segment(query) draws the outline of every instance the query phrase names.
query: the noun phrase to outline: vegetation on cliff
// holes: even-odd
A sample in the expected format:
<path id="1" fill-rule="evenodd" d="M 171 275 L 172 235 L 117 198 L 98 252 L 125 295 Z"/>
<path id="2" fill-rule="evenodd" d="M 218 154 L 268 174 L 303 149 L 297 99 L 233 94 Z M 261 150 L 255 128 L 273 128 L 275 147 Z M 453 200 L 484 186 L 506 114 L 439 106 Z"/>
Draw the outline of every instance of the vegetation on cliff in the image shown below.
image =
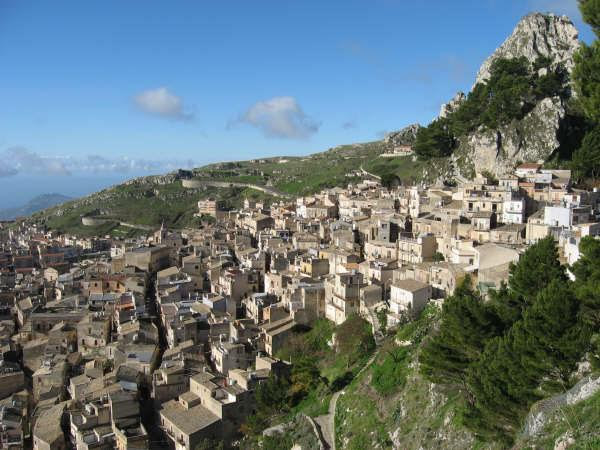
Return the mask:
<path id="1" fill-rule="evenodd" d="M 460 394 L 463 407 L 462 423 L 481 440 L 510 444 L 515 439 L 532 404 L 538 400 L 563 390 L 575 381 L 573 377 L 577 364 L 588 352 L 595 353 L 595 343 L 600 332 L 600 321 L 594 319 L 600 311 L 600 292 L 598 284 L 600 273 L 600 242 L 584 237 L 581 248 L 584 257 L 571 268 L 577 276 L 576 282 L 570 282 L 558 261 L 558 256 L 552 238 L 546 238 L 530 248 L 516 265 L 511 266 L 509 285 L 492 295 L 491 301 L 482 302 L 468 285 L 468 280 L 444 304 L 438 330 L 428 337 L 420 357 L 421 373 L 430 381 L 444 385 Z"/>
<path id="2" fill-rule="evenodd" d="M 566 70 L 561 64 L 553 65 L 550 59 L 541 57 L 532 63 L 524 57 L 510 59 L 498 58 L 491 65 L 489 80 L 477 84 L 458 108 L 445 117 L 436 119 L 432 123 L 418 131 L 415 144 L 415 151 L 420 159 L 426 159 L 451 155 L 457 144 L 457 139 L 482 127 L 493 130 L 514 120 L 522 120 L 542 99 L 556 97 L 569 98 L 568 77 Z"/>
<path id="3" fill-rule="evenodd" d="M 579 51 L 575 56 L 575 67 L 573 73 L 573 80 L 578 97 L 578 102 L 586 117 L 586 133 L 579 148 L 574 152 L 572 166 L 577 180 L 591 179 L 596 180 L 600 174 L 600 39 L 596 39 L 590 46 L 583 43 Z M 580 5 L 583 18 L 592 28 L 598 38 L 600 38 L 600 2 L 596 0 L 581 0 Z"/>

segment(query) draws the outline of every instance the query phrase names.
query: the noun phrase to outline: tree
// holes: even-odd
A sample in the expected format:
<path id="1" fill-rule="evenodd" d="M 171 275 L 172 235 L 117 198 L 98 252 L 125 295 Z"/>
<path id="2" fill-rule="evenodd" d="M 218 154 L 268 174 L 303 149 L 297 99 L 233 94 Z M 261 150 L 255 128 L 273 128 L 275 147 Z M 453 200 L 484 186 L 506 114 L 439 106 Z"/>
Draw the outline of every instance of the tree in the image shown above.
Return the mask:
<path id="1" fill-rule="evenodd" d="M 313 358 L 307 356 L 305 357 L 300 357 L 295 361 L 293 362 L 290 380 L 291 384 L 289 392 L 293 403 L 296 404 L 321 382 L 320 372 Z"/>
<path id="2" fill-rule="evenodd" d="M 414 148 L 416 155 L 421 159 L 429 159 L 435 157 L 449 156 L 451 154 L 455 144 L 455 140 L 450 128 L 448 120 L 440 118 L 435 120 L 426 127 L 420 128 L 417 133 Z"/>
<path id="3" fill-rule="evenodd" d="M 600 274 L 600 241 L 590 236 L 586 236 L 581 239 L 579 246 L 580 258 L 570 267 L 571 271 L 575 276 L 578 282 L 586 282 L 595 275 Z"/>
<path id="4" fill-rule="evenodd" d="M 574 172 L 575 178 L 579 181 L 587 177 L 590 177 L 596 180 L 600 175 L 600 125 L 597 125 L 587 133 L 583 139 L 580 147 L 573 153 L 572 160 L 572 168 Z"/>
<path id="5" fill-rule="evenodd" d="M 387 315 L 388 311 L 387 308 L 381 308 L 377 310 L 376 311 L 376 315 L 379 325 L 381 332 L 384 336 L 387 332 L 388 317 Z"/>
<path id="6" fill-rule="evenodd" d="M 525 312 L 522 327 L 516 329 L 513 333 L 515 349 L 521 356 L 522 363 L 543 377 L 567 382 L 569 377 L 581 355 L 582 351 L 585 347 L 586 330 L 579 325 L 579 312 L 580 304 L 574 293 L 570 282 L 559 280 L 553 280 L 538 295 L 534 304 Z"/>
<path id="7" fill-rule="evenodd" d="M 522 255 L 517 263 L 511 263 L 510 268 L 509 287 L 512 292 L 521 303 L 521 309 L 532 304 L 536 296 L 550 281 L 555 280 L 566 281 L 566 276 L 565 271 L 558 258 L 558 253 L 554 239 L 550 236 L 539 241 L 535 244 L 528 248 L 526 252 Z"/>
<path id="8" fill-rule="evenodd" d="M 382 186 L 387 188 L 388 189 L 392 189 L 397 187 L 401 185 L 401 181 L 399 177 L 393 173 L 384 173 L 381 177 L 381 184 Z"/>
<path id="9" fill-rule="evenodd" d="M 255 391 L 256 410 L 266 416 L 270 416 L 274 414 L 278 414 L 286 412 L 288 408 L 288 391 L 290 387 L 289 381 L 284 377 L 270 376 L 266 381 L 260 384 Z"/>
<path id="10" fill-rule="evenodd" d="M 347 358 L 347 363 L 349 367 L 366 355 L 370 354 L 375 348 L 375 343 L 370 324 L 360 316 L 353 314 L 344 321 L 336 330 L 336 343 L 338 352 Z"/>
<path id="11" fill-rule="evenodd" d="M 500 333 L 502 328 L 497 316 L 488 308 L 479 295 L 471 286 L 471 281 L 468 276 L 456 289 L 453 295 L 444 301 L 439 331 L 424 346 L 419 358 L 421 371 L 430 381 L 446 384 L 464 385 L 467 368 L 480 357 L 486 341 Z"/>
<path id="12" fill-rule="evenodd" d="M 531 75 L 529 69 L 529 63 L 525 57 L 509 59 L 500 58 L 494 61 L 490 69 L 491 76 L 486 85 L 485 94 L 487 105 L 482 117 L 483 122 L 489 129 L 496 129 L 500 125 L 516 118 L 520 119 L 524 114 L 524 105 L 532 102 L 531 84 Z"/>
<path id="13" fill-rule="evenodd" d="M 584 21 L 591 26 L 596 35 L 600 37 L 600 0 L 579 0 L 579 7 Z"/>
<path id="14" fill-rule="evenodd" d="M 481 358 L 468 369 L 468 384 L 472 397 L 472 409 L 467 416 L 467 423 L 476 433 L 486 437 L 509 439 L 519 428 L 532 403 L 551 392 L 562 389 L 586 348 L 589 336 L 578 320 L 579 304 L 569 283 L 563 280 L 556 279 L 551 281 L 536 297 L 532 306 L 525 311 L 522 319 L 515 323 L 506 335 L 490 340 L 487 344 Z M 554 388 L 558 382 L 560 389 Z"/>
<path id="15" fill-rule="evenodd" d="M 571 272 L 576 276 L 576 294 L 581 303 L 581 321 L 591 328 L 592 332 L 596 333 L 600 333 L 600 241 L 589 236 L 582 238 L 579 246 L 580 256 L 579 260 L 572 265 Z"/>
<path id="16" fill-rule="evenodd" d="M 572 75 L 575 87 L 580 101 L 587 116 L 596 122 L 600 121 L 600 41 L 596 40 L 589 46 L 583 42 L 578 52 L 575 55 L 575 66 Z M 600 37 L 600 0 L 580 0 L 579 5 L 584 21 L 590 25 L 598 37 Z"/>

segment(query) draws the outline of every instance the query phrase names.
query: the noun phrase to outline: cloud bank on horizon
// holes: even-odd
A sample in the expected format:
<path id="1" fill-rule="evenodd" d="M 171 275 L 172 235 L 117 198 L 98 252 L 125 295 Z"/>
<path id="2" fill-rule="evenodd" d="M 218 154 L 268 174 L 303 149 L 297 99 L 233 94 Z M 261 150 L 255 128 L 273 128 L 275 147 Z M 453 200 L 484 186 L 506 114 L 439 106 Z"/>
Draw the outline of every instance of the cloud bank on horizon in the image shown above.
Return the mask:
<path id="1" fill-rule="evenodd" d="M 306 139 L 318 131 L 321 124 L 306 114 L 295 98 L 290 96 L 280 96 L 257 102 L 251 106 L 235 121 L 229 124 L 230 126 L 236 123 L 240 123 L 249 125 L 258 129 L 267 137 L 272 138 L 295 139 Z"/>
<path id="2" fill-rule="evenodd" d="M 175 94 L 165 87 L 157 87 L 159 88 L 146 90 L 134 96 L 133 100 L 135 105 L 139 110 L 148 114 L 163 118 L 186 121 L 190 121 L 194 119 L 194 114 L 187 109 L 184 105 L 183 99 Z"/>
<path id="3" fill-rule="evenodd" d="M 159 160 L 137 159 L 127 157 L 115 158 L 109 158 L 99 155 L 87 155 L 81 158 L 52 156 L 43 156 L 24 147 L 12 147 L 0 152 L 0 177 L 10 177 L 21 173 L 49 175 L 54 176 L 69 176 L 75 173 L 103 174 L 114 173 L 159 172 L 187 168 L 194 168 L 197 164 L 192 160 Z"/>

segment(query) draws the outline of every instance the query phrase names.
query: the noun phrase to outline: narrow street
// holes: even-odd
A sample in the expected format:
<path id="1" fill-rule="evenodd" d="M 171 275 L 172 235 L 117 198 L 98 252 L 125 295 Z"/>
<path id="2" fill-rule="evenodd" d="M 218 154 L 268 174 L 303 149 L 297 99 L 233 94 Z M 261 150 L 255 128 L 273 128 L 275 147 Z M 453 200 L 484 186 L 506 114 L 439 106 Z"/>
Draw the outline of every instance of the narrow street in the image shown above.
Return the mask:
<path id="1" fill-rule="evenodd" d="M 141 419 L 150 437 L 150 449 L 164 449 L 169 447 L 169 443 L 159 426 L 159 422 L 158 411 L 151 396 L 152 388 L 151 384 L 140 387 Z M 162 360 L 162 356 L 167 346 L 166 333 L 161 321 L 158 306 L 156 295 L 156 273 L 152 273 L 149 277 L 148 282 L 148 286 L 145 297 L 146 312 L 145 316 L 146 320 L 151 320 L 156 326 L 158 330 L 159 340 L 159 352 L 156 367 L 160 367 Z"/>

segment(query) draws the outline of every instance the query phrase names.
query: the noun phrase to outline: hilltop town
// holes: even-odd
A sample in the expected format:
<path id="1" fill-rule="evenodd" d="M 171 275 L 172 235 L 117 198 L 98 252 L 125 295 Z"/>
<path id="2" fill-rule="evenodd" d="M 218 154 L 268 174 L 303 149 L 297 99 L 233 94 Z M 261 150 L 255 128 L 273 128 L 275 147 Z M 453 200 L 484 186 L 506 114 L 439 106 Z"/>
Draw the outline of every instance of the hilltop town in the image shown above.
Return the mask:
<path id="1" fill-rule="evenodd" d="M 0 266 L 2 364 L 0 370 L 2 442 L 7 448 L 21 448 L 31 439 L 34 448 L 154 448 L 156 443 L 194 450 L 203 442 L 224 442 L 226 447 L 243 437 L 239 430 L 256 411 L 255 390 L 271 378 L 288 376 L 295 363 L 278 357 L 298 331 L 325 320 L 337 327 L 360 316 L 378 343 L 387 331 L 416 318 L 426 308 L 441 306 L 466 276 L 484 295 L 508 280 L 510 266 L 532 244 L 550 235 L 556 240 L 562 262 L 572 264 L 578 260 L 580 239 L 600 234 L 599 210 L 600 192 L 573 188 L 570 171 L 545 169 L 538 163 L 522 163 L 509 175 L 497 179 L 481 175 L 458 186 L 385 186 L 367 172 L 361 181 L 342 188 L 325 189 L 314 195 L 268 204 L 247 199 L 239 210 L 225 210 L 217 200 L 201 200 L 197 206 L 203 224 L 197 229 L 169 230 L 164 227 L 133 238 L 87 237 L 58 233 L 27 222 L 2 222 Z M 328 446 L 327 430 L 313 420 L 316 439 Z"/>
<path id="2" fill-rule="evenodd" d="M 600 415 L 600 140 L 598 80 L 600 45 L 581 43 L 573 23 L 564 15 L 533 13 L 523 17 L 511 35 L 481 66 L 471 93 L 458 93 L 427 126 L 411 125 L 378 141 L 334 147 L 324 153 L 225 162 L 154 176 L 143 177 L 40 211 L 36 205 L 7 215 L 34 214 L 0 222 L 0 449 L 261 449 L 265 450 L 398 448 L 405 449 L 598 448 Z M 581 1 L 583 18 L 600 37 L 597 1 Z"/>

